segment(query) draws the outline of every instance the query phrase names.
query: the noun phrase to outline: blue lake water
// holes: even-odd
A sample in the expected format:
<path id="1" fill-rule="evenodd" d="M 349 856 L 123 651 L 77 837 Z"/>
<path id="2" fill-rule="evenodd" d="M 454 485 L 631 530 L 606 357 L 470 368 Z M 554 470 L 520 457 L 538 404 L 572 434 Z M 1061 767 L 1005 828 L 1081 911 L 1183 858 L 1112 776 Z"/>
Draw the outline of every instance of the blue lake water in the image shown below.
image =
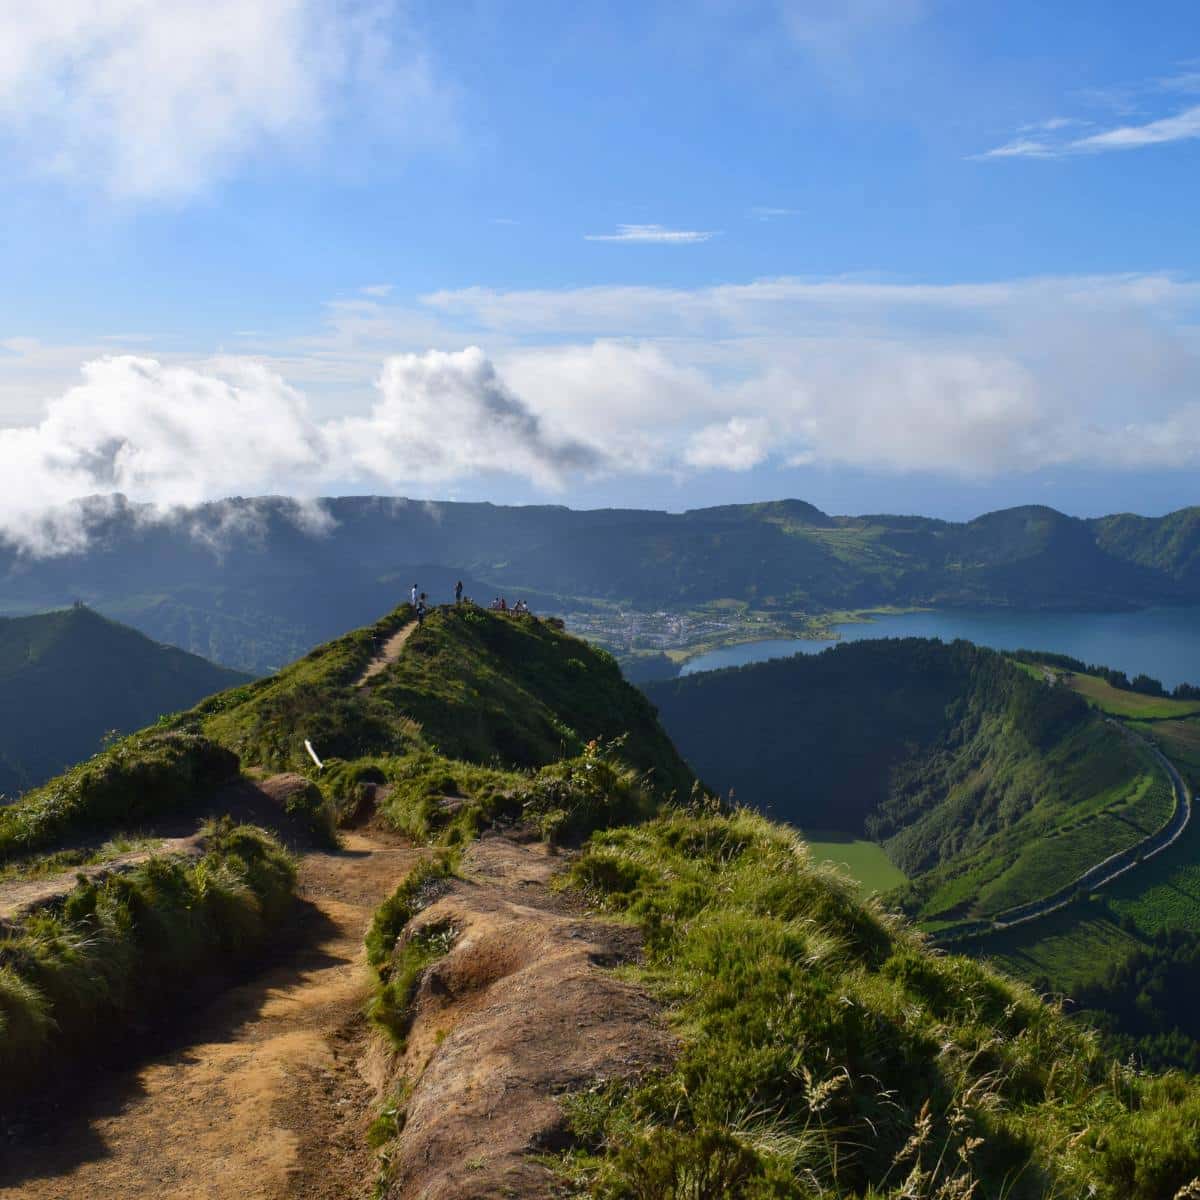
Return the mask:
<path id="1" fill-rule="evenodd" d="M 868 623 L 843 625 L 837 629 L 843 642 L 885 637 L 928 637 L 949 641 L 960 638 L 1000 650 L 1025 648 L 1057 652 L 1124 671 L 1131 677 L 1141 671 L 1160 680 L 1170 689 L 1182 682 L 1200 683 L 1200 608 L 1158 608 L 1129 613 L 1051 613 L 974 610 L 935 611 L 879 616 Z M 818 653 L 837 643 L 794 639 L 774 639 L 717 649 L 687 662 L 681 674 L 741 665 L 801 653 Z"/>

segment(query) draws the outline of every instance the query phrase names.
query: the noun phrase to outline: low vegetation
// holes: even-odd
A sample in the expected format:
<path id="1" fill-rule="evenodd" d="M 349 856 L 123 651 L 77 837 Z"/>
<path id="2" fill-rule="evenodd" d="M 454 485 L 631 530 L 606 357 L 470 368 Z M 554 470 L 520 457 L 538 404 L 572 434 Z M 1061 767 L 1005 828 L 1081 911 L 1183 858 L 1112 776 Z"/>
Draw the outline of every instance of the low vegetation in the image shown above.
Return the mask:
<path id="1" fill-rule="evenodd" d="M 850 883 L 812 864 L 797 837 L 746 812 L 710 812 L 671 813 L 641 826 L 597 833 L 569 877 L 596 904 L 638 923 L 646 941 L 646 962 L 637 974 L 665 1002 L 683 1043 L 675 1068 L 625 1090 L 600 1084 L 569 1103 L 571 1125 L 581 1147 L 561 1160 L 561 1169 L 579 1190 L 598 1197 L 675 1198 L 852 1195 L 879 1197 L 1049 1196 L 1155 1200 L 1173 1196 L 1200 1175 L 1200 1088 L 1181 1077 L 1143 1077 L 1103 1056 L 1096 1036 L 1043 1003 L 1032 991 L 966 958 L 930 955 L 903 924 L 856 898 Z"/>
<path id="2" fill-rule="evenodd" d="M 0 862 L 39 851 L 70 835 L 84 836 L 96 831 L 135 827 L 148 818 L 171 812 L 204 791 L 215 789 L 237 777 L 239 765 L 236 755 L 207 738 L 193 733 L 150 731 L 124 739 L 44 785 L 25 794 L 18 803 L 0 809 Z"/>
<path id="3" fill-rule="evenodd" d="M 65 1063 L 105 1042 L 135 1019 L 194 997 L 197 980 L 214 967 L 224 969 L 258 949 L 290 904 L 295 877 L 294 866 L 275 841 L 262 831 L 224 821 L 206 827 L 206 854 L 196 862 L 155 857 L 127 872 L 83 882 L 55 904 L 34 912 L 0 938 L 0 1104 L 19 1103 L 23 1088 L 56 1073 Z"/>

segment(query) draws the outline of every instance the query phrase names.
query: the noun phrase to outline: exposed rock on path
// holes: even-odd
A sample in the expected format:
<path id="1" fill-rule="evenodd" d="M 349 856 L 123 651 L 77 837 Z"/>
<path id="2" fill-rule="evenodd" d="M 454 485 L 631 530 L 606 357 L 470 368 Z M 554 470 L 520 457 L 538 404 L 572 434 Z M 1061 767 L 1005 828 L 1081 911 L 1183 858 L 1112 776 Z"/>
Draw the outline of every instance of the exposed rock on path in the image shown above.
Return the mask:
<path id="1" fill-rule="evenodd" d="M 668 1062 L 674 1046 L 656 1006 L 640 988 L 617 977 L 610 968 L 637 959 L 641 945 L 634 927 L 595 918 L 545 886 L 560 864 L 540 846 L 520 845 L 499 836 L 487 836 L 465 855 L 464 875 L 410 925 L 406 938 L 446 924 L 457 932 L 451 951 L 428 970 L 420 986 L 406 1053 L 391 1065 L 391 1088 L 406 1079 L 412 1087 L 403 1134 L 390 1148 L 394 1174 L 386 1195 L 391 1200 L 451 1200 L 496 1196 L 541 1200 L 561 1193 L 561 1183 L 532 1156 L 565 1145 L 561 1096 L 605 1080 L 629 1079 Z"/>

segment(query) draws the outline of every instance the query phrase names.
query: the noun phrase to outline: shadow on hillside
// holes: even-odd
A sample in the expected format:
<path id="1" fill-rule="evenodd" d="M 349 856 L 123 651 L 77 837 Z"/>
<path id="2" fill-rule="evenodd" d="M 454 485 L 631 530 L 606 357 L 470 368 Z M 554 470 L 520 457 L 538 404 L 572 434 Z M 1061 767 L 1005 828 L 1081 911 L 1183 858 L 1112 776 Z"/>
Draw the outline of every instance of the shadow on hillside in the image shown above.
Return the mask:
<path id="1" fill-rule="evenodd" d="M 126 1036 L 98 1045 L 94 1061 L 52 1081 L 18 1113 L 0 1121 L 0 1195 L 29 1181 L 66 1176 L 83 1164 L 110 1156 L 103 1125 L 136 1105 L 148 1095 L 140 1075 L 148 1065 L 182 1070 L 196 1060 L 190 1049 L 200 1044 L 233 1042 L 260 1017 L 269 998 L 313 972 L 346 964 L 349 960 L 326 949 L 338 929 L 313 903 L 297 898 L 287 922 L 260 957 L 227 974 L 211 974 L 188 981 L 189 994 L 143 1024 L 132 1026 Z M 348 857 L 358 857 L 358 852 L 342 851 Z"/>

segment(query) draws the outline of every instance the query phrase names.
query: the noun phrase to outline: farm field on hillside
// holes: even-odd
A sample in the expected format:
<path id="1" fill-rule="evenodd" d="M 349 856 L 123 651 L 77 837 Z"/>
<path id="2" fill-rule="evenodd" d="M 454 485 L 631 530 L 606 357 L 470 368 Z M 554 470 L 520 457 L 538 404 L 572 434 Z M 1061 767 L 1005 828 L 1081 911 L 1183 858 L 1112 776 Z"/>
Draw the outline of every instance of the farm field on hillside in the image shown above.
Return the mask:
<path id="1" fill-rule="evenodd" d="M 1105 712 L 1122 718 L 1155 720 L 1186 717 L 1200 713 L 1200 701 L 1186 701 L 1148 695 L 1116 688 L 1100 677 L 1080 674 L 1062 675 L 1064 684 L 1086 698 L 1091 704 Z"/>
<path id="2" fill-rule="evenodd" d="M 1200 718 L 1150 722 L 1136 722 L 1132 724 L 1140 733 L 1158 744 L 1163 753 L 1172 759 L 1194 788 L 1200 783 Z"/>
<path id="3" fill-rule="evenodd" d="M 1178 843 L 1098 893 L 1105 904 L 1081 902 L 1037 922 L 983 938 L 974 943 L 972 952 L 994 959 L 1006 970 L 1026 979 L 1050 978 L 1056 987 L 1069 990 L 1103 975 L 1109 964 L 1120 959 L 1141 944 L 1139 933 L 1149 936 L 1171 927 L 1200 931 L 1200 823 L 1194 818 Z M 1126 917 L 1134 924 L 1125 930 L 1117 922 Z"/>
<path id="4" fill-rule="evenodd" d="M 907 876 L 892 863 L 881 846 L 876 843 L 833 831 L 814 830 L 803 834 L 815 862 L 830 862 L 843 866 L 859 886 L 863 894 L 885 892 L 906 882 Z"/>

